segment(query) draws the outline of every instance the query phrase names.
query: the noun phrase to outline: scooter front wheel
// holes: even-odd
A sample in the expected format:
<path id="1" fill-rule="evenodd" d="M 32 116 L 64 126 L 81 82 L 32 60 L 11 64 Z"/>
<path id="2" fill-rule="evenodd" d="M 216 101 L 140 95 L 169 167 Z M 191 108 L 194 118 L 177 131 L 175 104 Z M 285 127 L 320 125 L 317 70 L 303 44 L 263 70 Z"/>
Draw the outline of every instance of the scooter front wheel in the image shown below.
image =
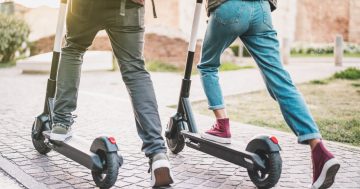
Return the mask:
<path id="1" fill-rule="evenodd" d="M 33 145 L 34 147 L 39 153 L 44 155 L 50 152 L 51 150 L 52 149 L 48 147 L 45 143 L 45 137 L 41 134 L 38 138 L 34 138 L 33 133 L 31 136 Z M 35 123 L 34 121 L 32 128 L 32 132 L 34 131 L 35 127 Z"/>
<path id="2" fill-rule="evenodd" d="M 266 166 L 267 167 L 263 170 L 259 169 L 252 170 L 248 169 L 248 174 L 251 180 L 258 188 L 262 189 L 266 189 L 274 187 L 277 183 L 280 177 L 282 168 L 282 162 L 281 157 L 279 152 L 266 153 L 266 152 L 260 150 L 255 152 L 264 162 Z"/>
<path id="3" fill-rule="evenodd" d="M 113 186 L 117 180 L 118 172 L 120 166 L 117 153 L 115 152 L 109 152 L 107 153 L 99 150 L 98 154 L 100 157 L 102 161 L 103 165 L 103 170 L 101 171 L 92 171 L 92 176 L 94 181 L 96 185 L 97 186 L 102 189 L 107 189 Z"/>
<path id="4" fill-rule="evenodd" d="M 169 131 L 170 131 L 174 128 L 172 127 L 176 127 L 175 133 L 173 133 L 170 137 L 166 137 L 166 140 L 168 147 L 172 153 L 177 154 L 183 150 L 185 145 L 185 139 L 183 135 L 181 133 L 182 128 L 184 128 L 184 125 L 182 124 L 186 124 L 186 122 L 180 121 L 174 121 L 170 120 L 168 124 L 166 130 Z"/>

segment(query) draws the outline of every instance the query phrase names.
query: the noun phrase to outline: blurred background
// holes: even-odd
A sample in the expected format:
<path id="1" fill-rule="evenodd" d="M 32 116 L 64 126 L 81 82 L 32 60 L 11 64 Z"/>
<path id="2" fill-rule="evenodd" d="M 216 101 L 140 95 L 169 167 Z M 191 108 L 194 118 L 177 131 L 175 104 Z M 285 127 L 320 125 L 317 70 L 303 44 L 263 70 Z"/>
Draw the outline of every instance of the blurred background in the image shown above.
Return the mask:
<path id="1" fill-rule="evenodd" d="M 321 1 L 305 0 L 283 0 L 278 2 L 280 7 L 273 14 L 273 24 L 278 32 L 278 36 L 281 43 L 284 63 L 289 63 L 288 57 L 333 57 L 336 35 L 344 41 L 343 48 L 345 56 L 360 57 L 360 0 L 325 0 Z M 184 1 L 174 0 L 155 0 L 158 14 L 158 19 L 153 18 L 151 10 L 146 13 L 146 35 L 145 56 L 148 61 L 167 64 L 175 68 L 182 67 L 185 61 L 188 37 L 190 33 L 195 1 L 188 0 Z M 20 39 L 16 39 L 19 47 L 13 48 L 17 52 L 8 52 L 11 58 L 6 58 L 4 52 L 0 52 L 1 62 L 11 62 L 15 59 L 24 58 L 41 54 L 51 52 L 57 20 L 59 1 L 55 0 L 2 0 L 0 7 L 0 12 L 4 15 L 13 15 L 15 23 L 24 21 L 23 25 L 17 25 L 17 29 L 24 32 Z M 223 57 L 223 62 L 242 63 L 241 58 L 235 57 L 249 57 L 248 53 L 242 46 L 240 42 L 235 42 Z M 94 41 L 90 51 L 111 51 L 110 44 L 105 32 L 100 32 Z M 203 38 L 206 27 L 207 16 L 204 8 L 201 21 L 199 40 Z M 146 3 L 147 11 L 152 9 L 150 1 Z M 4 32 L 10 27 L 3 26 L 0 32 Z M 196 60 L 198 61 L 198 54 Z"/>

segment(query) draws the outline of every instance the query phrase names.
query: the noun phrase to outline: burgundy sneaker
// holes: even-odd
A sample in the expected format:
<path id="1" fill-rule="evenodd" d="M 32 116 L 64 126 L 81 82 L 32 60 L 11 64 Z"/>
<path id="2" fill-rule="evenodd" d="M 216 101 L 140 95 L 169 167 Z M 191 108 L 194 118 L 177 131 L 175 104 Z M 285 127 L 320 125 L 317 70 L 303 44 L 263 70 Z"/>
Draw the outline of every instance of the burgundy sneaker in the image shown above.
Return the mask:
<path id="1" fill-rule="evenodd" d="M 204 133 L 201 134 L 201 138 L 202 137 L 209 140 L 216 141 L 216 142 L 228 144 L 231 143 L 231 137 L 229 119 L 227 118 L 223 119 L 217 119 L 216 123 L 214 124 L 212 128 Z"/>
<path id="2" fill-rule="evenodd" d="M 340 167 L 340 165 L 336 158 L 325 148 L 322 142 L 321 142 L 316 145 L 316 147 L 312 150 L 313 170 L 313 180 L 312 189 L 325 189 L 330 187 L 334 182 L 336 174 Z"/>

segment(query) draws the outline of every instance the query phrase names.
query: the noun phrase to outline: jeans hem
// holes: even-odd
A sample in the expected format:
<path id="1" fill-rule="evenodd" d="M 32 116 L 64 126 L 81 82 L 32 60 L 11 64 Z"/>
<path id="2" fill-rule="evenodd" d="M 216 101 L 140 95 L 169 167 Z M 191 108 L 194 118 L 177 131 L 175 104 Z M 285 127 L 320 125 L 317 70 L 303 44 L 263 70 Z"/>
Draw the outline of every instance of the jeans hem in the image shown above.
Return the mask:
<path id="1" fill-rule="evenodd" d="M 208 109 L 213 110 L 224 109 L 225 107 L 223 104 L 222 105 L 210 106 L 209 105 Z"/>
<path id="2" fill-rule="evenodd" d="M 150 153 L 146 153 L 146 155 L 144 156 L 151 158 L 157 154 L 161 153 L 165 153 L 166 155 L 167 151 L 166 149 L 158 149 L 160 150 L 155 150 L 155 151 Z"/>
<path id="3" fill-rule="evenodd" d="M 311 134 L 307 134 L 299 136 L 298 137 L 298 143 L 301 144 L 309 144 L 308 141 L 308 140 L 315 139 L 322 139 L 322 137 L 320 133 L 309 133 Z"/>

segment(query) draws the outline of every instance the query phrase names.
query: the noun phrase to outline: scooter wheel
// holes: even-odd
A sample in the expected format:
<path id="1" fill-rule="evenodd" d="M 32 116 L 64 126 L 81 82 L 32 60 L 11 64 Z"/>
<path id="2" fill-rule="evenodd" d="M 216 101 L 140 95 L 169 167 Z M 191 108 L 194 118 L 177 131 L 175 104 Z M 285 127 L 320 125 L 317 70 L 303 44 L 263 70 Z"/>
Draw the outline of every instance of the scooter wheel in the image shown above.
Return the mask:
<path id="1" fill-rule="evenodd" d="M 117 179 L 118 175 L 118 171 L 120 166 L 117 153 L 115 152 L 106 153 L 102 151 L 99 151 L 98 154 L 100 157 L 103 163 L 103 170 L 101 171 L 92 171 L 92 176 L 94 181 L 96 185 L 97 186 L 102 189 L 107 189 L 113 186 L 115 183 Z"/>
<path id="2" fill-rule="evenodd" d="M 252 170 L 248 169 L 248 174 L 251 180 L 258 188 L 263 189 L 271 188 L 275 186 L 280 178 L 282 167 L 282 162 L 281 157 L 279 152 L 267 153 L 266 153 L 262 151 L 256 151 L 255 153 L 260 156 L 265 163 L 267 169 L 263 170 L 257 169 L 256 170 Z"/>
<path id="3" fill-rule="evenodd" d="M 167 145 L 171 152 L 175 154 L 177 154 L 183 150 L 185 145 L 185 139 L 183 135 L 181 134 L 181 130 L 183 127 L 182 123 L 183 124 L 187 124 L 185 122 L 179 121 L 179 122 L 174 124 L 171 122 L 170 121 L 167 125 L 167 130 L 171 130 L 171 128 L 175 126 L 177 127 L 176 132 L 173 136 L 173 137 L 168 138 L 167 136 L 166 139 Z"/>
<path id="4" fill-rule="evenodd" d="M 31 135 L 32 141 L 34 147 L 39 153 L 44 155 L 50 152 L 51 150 L 51 148 L 50 148 L 46 145 L 44 141 L 45 141 L 45 137 L 42 135 L 39 136 L 38 139 L 34 138 L 33 135 Z M 32 127 L 32 131 L 34 130 L 35 126 L 35 122 L 34 122 Z"/>

